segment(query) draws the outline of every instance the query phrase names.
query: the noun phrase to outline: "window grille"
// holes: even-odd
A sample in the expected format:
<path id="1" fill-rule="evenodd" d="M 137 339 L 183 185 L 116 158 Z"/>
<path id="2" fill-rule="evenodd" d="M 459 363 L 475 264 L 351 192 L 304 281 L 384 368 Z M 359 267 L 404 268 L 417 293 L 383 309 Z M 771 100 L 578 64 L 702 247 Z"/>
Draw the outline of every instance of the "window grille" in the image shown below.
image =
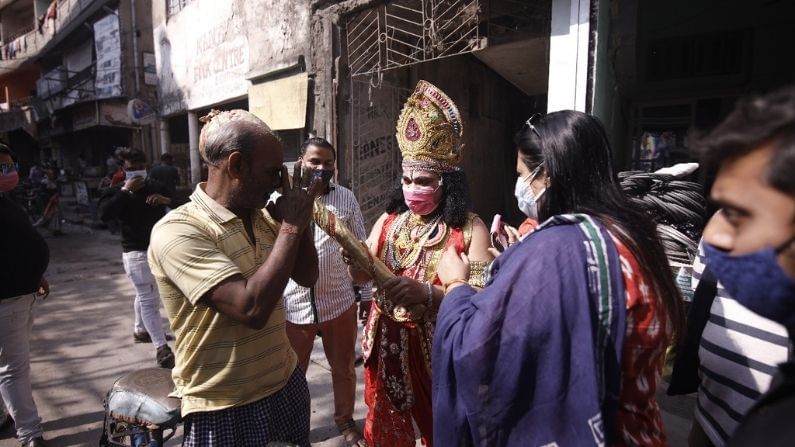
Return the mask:
<path id="1" fill-rule="evenodd" d="M 480 0 L 395 0 L 348 17 L 347 26 L 347 42 L 349 63 L 352 75 L 362 75 L 473 51 L 485 46 L 479 26 Z"/>
<path id="2" fill-rule="evenodd" d="M 194 0 L 167 0 L 167 16 L 170 18 L 178 13 L 189 4 Z"/>

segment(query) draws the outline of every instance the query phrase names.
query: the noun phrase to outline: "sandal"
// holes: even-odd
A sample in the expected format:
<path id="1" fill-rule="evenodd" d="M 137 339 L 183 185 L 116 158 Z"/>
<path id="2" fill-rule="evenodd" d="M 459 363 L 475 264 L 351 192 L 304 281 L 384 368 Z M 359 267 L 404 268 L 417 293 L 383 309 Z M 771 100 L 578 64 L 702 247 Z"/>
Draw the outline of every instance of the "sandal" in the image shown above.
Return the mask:
<path id="1" fill-rule="evenodd" d="M 366 447 L 367 444 L 363 437 L 362 433 L 357 427 L 353 419 L 351 419 L 338 428 L 342 436 L 346 446 L 351 447 Z"/>

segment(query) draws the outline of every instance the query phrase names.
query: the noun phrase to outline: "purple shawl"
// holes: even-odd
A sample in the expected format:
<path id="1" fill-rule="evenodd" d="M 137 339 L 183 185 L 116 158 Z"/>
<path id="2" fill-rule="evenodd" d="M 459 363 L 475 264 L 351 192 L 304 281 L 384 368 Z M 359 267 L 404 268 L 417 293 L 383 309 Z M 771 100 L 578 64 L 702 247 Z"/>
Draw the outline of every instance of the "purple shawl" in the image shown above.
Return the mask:
<path id="1" fill-rule="evenodd" d="M 605 228 L 586 215 L 564 215 L 550 219 L 531 235 L 502 254 L 492 265 L 491 280 L 480 293 L 467 286 L 458 287 L 446 296 L 439 311 L 433 346 L 433 386 L 434 444 L 440 446 L 482 446 L 609 445 L 615 434 L 615 420 L 620 388 L 620 364 L 626 316 L 624 283 L 616 246 Z"/>

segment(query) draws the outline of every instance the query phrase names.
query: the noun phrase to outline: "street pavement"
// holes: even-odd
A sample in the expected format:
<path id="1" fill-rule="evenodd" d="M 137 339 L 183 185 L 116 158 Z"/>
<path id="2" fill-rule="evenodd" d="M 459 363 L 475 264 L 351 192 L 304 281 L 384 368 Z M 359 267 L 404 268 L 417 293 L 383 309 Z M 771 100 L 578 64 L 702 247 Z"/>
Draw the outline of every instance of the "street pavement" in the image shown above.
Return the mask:
<path id="1" fill-rule="evenodd" d="M 55 237 L 46 230 L 42 231 L 50 245 L 51 259 L 47 277 L 51 285 L 51 296 L 38 304 L 32 340 L 31 371 L 34 394 L 49 445 L 56 447 L 97 445 L 101 435 L 103 420 L 103 400 L 107 391 L 117 378 L 136 369 L 155 366 L 155 351 L 151 344 L 134 344 L 132 338 L 132 313 L 133 289 L 123 270 L 119 237 L 104 230 L 91 230 L 88 226 L 66 223 L 64 227 L 64 235 Z M 333 422 L 333 396 L 330 371 L 319 338 L 316 342 L 307 378 L 312 399 L 310 440 L 313 446 L 332 447 L 344 445 Z M 692 412 L 692 397 L 667 399 L 660 395 L 670 446 L 685 445 Z M 361 366 L 356 368 L 359 381 L 354 417 L 361 429 L 366 411 L 363 400 L 363 381 Z M 14 447 L 18 445 L 11 427 L 0 430 L 0 447 Z M 180 445 L 180 431 L 170 445 Z M 163 310 L 163 323 L 168 323 Z"/>

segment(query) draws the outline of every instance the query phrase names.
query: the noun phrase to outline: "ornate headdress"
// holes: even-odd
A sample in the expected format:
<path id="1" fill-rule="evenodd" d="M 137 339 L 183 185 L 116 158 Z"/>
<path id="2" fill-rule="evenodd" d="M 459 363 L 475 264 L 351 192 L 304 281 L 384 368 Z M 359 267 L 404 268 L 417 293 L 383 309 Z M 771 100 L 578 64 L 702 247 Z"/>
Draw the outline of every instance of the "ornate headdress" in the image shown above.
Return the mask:
<path id="1" fill-rule="evenodd" d="M 443 173 L 457 170 L 457 165 L 461 158 L 463 128 L 458 110 L 452 100 L 438 88 L 426 81 L 421 80 L 406 102 L 397 123 L 396 137 L 403 157 L 403 169 L 418 169 Z"/>

